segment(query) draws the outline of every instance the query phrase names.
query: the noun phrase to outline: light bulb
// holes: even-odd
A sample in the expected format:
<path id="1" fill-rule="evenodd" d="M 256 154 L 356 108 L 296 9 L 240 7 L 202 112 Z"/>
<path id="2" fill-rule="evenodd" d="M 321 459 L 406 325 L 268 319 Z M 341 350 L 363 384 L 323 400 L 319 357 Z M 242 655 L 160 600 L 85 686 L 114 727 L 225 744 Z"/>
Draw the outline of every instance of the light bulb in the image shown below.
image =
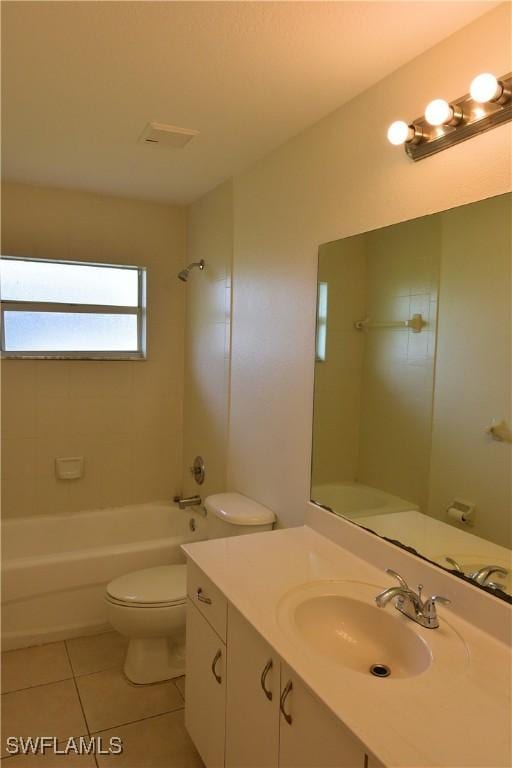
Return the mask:
<path id="1" fill-rule="evenodd" d="M 414 129 L 405 122 L 401 120 L 399 120 L 392 123 L 389 127 L 387 133 L 387 137 L 389 142 L 394 145 L 397 146 L 401 145 L 411 140 L 414 136 Z"/>
<path id="2" fill-rule="evenodd" d="M 496 101 L 502 96 L 503 90 L 503 86 L 500 84 L 495 76 L 489 73 L 482 73 L 474 78 L 470 86 L 470 94 L 472 99 L 478 103 L 482 103 Z"/>
<path id="3" fill-rule="evenodd" d="M 428 123 L 433 126 L 440 126 L 448 123 L 453 119 L 454 115 L 453 109 L 448 102 L 442 99 L 435 99 L 428 104 L 425 111 L 425 118 Z"/>

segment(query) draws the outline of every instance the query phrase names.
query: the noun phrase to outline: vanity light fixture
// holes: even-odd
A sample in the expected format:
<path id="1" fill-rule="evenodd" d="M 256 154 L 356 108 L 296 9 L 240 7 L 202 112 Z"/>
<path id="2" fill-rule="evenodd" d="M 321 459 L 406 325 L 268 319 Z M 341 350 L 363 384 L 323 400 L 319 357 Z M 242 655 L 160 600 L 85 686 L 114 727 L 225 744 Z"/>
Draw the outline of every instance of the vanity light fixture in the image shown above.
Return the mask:
<path id="1" fill-rule="evenodd" d="M 392 123 L 389 128 L 387 133 L 387 137 L 390 143 L 396 146 L 412 142 L 418 143 L 422 137 L 422 132 L 415 125 L 409 125 L 403 121 L 399 120 Z"/>
<path id="2" fill-rule="evenodd" d="M 473 79 L 470 86 L 470 95 L 473 100 L 478 103 L 487 103 L 487 102 L 504 104 L 510 99 L 511 95 L 510 90 L 506 89 L 503 82 L 499 81 L 495 76 L 489 73 L 482 73 Z"/>
<path id="3" fill-rule="evenodd" d="M 394 122 L 389 126 L 387 134 L 388 141 L 395 146 L 403 145 L 408 156 L 415 161 L 422 159 L 511 120 L 512 116 L 512 72 L 499 79 L 489 73 L 482 73 L 474 78 L 471 84 L 469 93 L 450 102 L 440 98 L 435 99 L 427 105 L 424 116 L 415 120 L 411 123 L 400 120 Z"/>
<path id="4" fill-rule="evenodd" d="M 452 105 L 443 99 L 435 99 L 428 104 L 425 111 L 425 119 L 430 126 L 457 125 L 463 120 L 463 113 L 460 107 Z"/>

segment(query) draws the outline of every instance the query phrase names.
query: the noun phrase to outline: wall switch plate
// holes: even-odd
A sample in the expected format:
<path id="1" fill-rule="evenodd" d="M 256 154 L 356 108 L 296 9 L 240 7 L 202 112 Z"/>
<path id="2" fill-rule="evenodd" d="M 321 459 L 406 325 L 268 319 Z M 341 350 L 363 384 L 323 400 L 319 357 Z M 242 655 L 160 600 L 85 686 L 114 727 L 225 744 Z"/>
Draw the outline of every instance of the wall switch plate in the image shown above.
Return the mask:
<path id="1" fill-rule="evenodd" d="M 71 480 L 80 479 L 83 475 L 83 470 L 84 462 L 83 457 L 71 457 L 67 458 L 55 458 L 55 470 L 58 478 L 64 480 Z"/>

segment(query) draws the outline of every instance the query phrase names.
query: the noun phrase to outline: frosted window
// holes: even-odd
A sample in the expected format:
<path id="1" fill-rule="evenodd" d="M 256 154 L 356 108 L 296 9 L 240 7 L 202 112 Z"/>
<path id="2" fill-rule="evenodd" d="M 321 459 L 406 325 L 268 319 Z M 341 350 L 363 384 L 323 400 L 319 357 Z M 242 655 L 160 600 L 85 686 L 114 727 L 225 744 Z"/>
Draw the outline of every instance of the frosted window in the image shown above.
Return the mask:
<path id="1" fill-rule="evenodd" d="M 70 264 L 63 262 L 51 262 L 3 258 L 0 262 L 1 296 L 3 301 L 21 301 L 123 306 L 137 307 L 138 303 L 138 290 L 139 272 L 138 268 L 124 268 L 86 264 Z"/>
<path id="2" fill-rule="evenodd" d="M 326 361 L 327 328 L 328 293 L 328 284 L 325 282 L 320 282 L 318 286 L 317 317 L 316 350 L 316 361 Z"/>
<path id="3" fill-rule="evenodd" d="M 36 352 L 89 352 L 98 351 L 137 352 L 138 345 L 137 315 L 81 313 L 15 311 L 5 310 L 4 315 L 4 328 L 5 348 L 7 352 L 27 351 Z"/>
<path id="4" fill-rule="evenodd" d="M 5 256 L 0 260 L 0 289 L 2 325 L 2 355 L 16 357 L 72 357 L 122 359 L 145 358 L 145 307 L 146 270 L 142 267 L 126 267 L 83 262 L 77 263 Z"/>

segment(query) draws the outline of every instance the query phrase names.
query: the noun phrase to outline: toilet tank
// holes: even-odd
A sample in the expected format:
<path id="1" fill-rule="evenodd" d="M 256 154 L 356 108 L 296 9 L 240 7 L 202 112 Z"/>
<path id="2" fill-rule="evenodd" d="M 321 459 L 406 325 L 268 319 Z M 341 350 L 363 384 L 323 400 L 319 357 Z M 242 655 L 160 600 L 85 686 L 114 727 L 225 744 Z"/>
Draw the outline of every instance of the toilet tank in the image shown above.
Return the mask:
<path id="1" fill-rule="evenodd" d="M 205 499 L 205 506 L 207 514 L 207 537 L 211 539 L 228 537 L 271 530 L 275 521 L 275 515 L 272 511 L 260 504 L 238 493 L 222 493 L 209 496 Z"/>

